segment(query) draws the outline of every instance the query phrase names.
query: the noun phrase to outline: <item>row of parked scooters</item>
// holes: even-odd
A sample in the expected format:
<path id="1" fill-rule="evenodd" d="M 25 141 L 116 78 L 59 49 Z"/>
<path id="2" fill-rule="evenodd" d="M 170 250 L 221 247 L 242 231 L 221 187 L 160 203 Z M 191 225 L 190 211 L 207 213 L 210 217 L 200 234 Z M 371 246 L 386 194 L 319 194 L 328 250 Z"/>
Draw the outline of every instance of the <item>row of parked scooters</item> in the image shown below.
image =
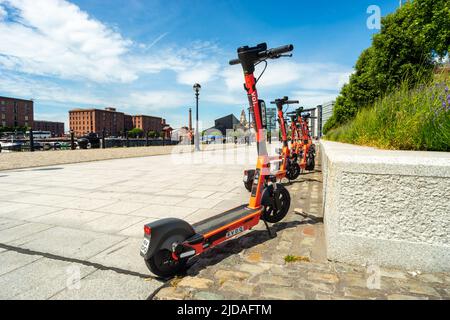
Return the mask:
<path id="1" fill-rule="evenodd" d="M 246 185 L 251 193 L 249 202 L 235 208 L 211 217 L 192 225 L 183 220 L 175 218 L 167 218 L 144 225 L 144 238 L 140 251 L 141 255 L 150 271 L 156 275 L 165 278 L 185 272 L 188 267 L 190 259 L 238 235 L 251 229 L 263 221 L 271 237 L 274 236 L 268 223 L 279 223 L 289 212 L 291 200 L 289 192 L 280 181 L 286 177 L 291 180 L 298 177 L 302 170 L 312 170 L 314 166 L 315 151 L 309 131 L 307 121 L 309 116 L 301 107 L 293 113 L 285 115 L 291 117 L 291 144 L 289 145 L 287 134 L 287 121 L 284 116 L 283 109 L 285 105 L 299 103 L 285 98 L 273 102 L 277 105 L 283 143 L 283 147 L 276 157 L 270 157 L 267 150 L 265 130 L 267 125 L 263 121 L 266 109 L 264 101 L 259 99 L 256 86 L 258 81 L 254 74 L 256 65 L 269 60 L 292 56 L 293 45 L 288 45 L 268 50 L 267 44 L 263 43 L 254 47 L 244 46 L 237 50 L 237 59 L 231 60 L 229 65 L 241 65 L 244 74 L 245 88 L 253 114 L 253 121 L 256 132 L 256 138 L 258 154 L 255 170 L 247 170 Z M 277 160 L 281 162 L 279 170 L 274 173 L 271 169 L 270 163 Z"/>
<path id="2" fill-rule="evenodd" d="M 316 150 L 311 137 L 308 120 L 315 118 L 311 116 L 312 109 L 305 109 L 301 107 L 292 112 L 286 114 L 290 119 L 285 118 L 284 107 L 290 105 L 299 104 L 299 101 L 290 100 L 287 96 L 270 103 L 277 106 L 278 118 L 281 134 L 282 148 L 277 150 L 278 157 L 271 157 L 270 165 L 277 168 L 275 175 L 279 181 L 286 179 L 292 181 L 298 178 L 302 172 L 309 171 L 313 171 L 315 167 L 315 162 Z M 246 170 L 244 173 L 244 186 L 250 193 L 254 180 L 256 170 Z M 290 137 L 288 137 L 288 128 L 290 128 Z M 291 143 L 289 146 L 289 139 Z"/>

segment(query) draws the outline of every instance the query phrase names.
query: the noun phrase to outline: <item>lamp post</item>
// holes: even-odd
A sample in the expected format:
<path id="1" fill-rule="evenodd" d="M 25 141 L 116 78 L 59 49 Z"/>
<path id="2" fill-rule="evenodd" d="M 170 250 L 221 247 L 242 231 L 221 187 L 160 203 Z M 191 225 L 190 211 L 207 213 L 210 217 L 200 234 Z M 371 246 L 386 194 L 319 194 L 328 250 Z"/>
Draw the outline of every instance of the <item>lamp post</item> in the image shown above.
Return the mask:
<path id="1" fill-rule="evenodd" d="M 195 140 L 195 151 L 200 151 L 199 140 L 199 110 L 198 112 L 199 104 L 199 93 L 201 89 L 201 85 L 197 83 L 193 86 L 196 98 L 196 124 L 194 142 Z"/>

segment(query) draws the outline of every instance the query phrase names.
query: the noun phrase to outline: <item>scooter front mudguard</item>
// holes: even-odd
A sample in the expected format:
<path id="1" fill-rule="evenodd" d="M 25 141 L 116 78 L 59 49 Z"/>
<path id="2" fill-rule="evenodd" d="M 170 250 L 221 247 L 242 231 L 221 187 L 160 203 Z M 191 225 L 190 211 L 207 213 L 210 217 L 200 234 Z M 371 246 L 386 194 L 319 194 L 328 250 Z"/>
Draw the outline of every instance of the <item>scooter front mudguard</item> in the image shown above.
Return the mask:
<path id="1" fill-rule="evenodd" d="M 142 245 L 140 254 L 147 260 L 156 252 L 162 249 L 173 250 L 172 245 L 175 243 L 180 243 L 193 236 L 195 232 L 192 226 L 184 220 L 173 218 L 166 218 L 168 219 L 163 219 L 147 224 L 146 227 L 150 228 L 150 234 L 144 233 L 144 241 Z"/>

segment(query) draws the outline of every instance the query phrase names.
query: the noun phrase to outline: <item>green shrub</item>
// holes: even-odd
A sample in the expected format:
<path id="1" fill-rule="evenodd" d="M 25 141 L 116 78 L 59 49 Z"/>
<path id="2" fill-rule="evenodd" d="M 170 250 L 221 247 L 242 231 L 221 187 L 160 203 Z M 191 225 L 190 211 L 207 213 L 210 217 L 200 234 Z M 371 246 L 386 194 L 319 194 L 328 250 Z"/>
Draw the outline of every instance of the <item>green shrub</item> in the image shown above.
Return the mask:
<path id="1" fill-rule="evenodd" d="M 411 89 L 408 82 L 403 82 L 397 90 L 378 100 L 371 106 L 359 110 L 354 119 L 341 126 L 331 130 L 326 134 L 326 139 L 329 140 L 361 145 L 372 146 L 387 149 L 440 151 L 450 151 L 450 94 L 449 90 L 450 82 L 448 78 L 444 81 L 435 81 L 428 84 L 421 84 Z"/>
<path id="2" fill-rule="evenodd" d="M 380 32 L 374 35 L 371 47 L 363 51 L 355 65 L 355 72 L 350 76 L 349 83 L 344 86 L 336 100 L 333 117 L 326 124 L 326 129 L 334 128 L 354 118 L 360 109 L 366 105 L 372 104 L 379 98 L 397 88 L 398 84 L 407 79 L 411 88 L 425 79 L 431 79 L 432 73 L 439 59 L 447 56 L 450 45 L 450 2 L 446 0 L 415 0 L 407 3 L 393 13 L 382 18 L 382 27 Z"/>

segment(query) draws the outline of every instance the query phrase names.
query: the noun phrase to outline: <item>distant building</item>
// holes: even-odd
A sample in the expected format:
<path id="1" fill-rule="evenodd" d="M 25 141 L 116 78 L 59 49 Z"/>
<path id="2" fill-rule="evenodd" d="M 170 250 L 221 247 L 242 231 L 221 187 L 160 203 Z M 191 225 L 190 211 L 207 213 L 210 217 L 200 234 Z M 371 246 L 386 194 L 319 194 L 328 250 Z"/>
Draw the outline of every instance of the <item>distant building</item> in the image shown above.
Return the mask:
<path id="1" fill-rule="evenodd" d="M 34 102 L 31 100 L 25 100 L 14 98 L 4 97 L 0 96 L 0 127 L 8 127 L 12 128 L 17 127 L 32 127 L 34 120 Z"/>
<path id="2" fill-rule="evenodd" d="M 124 113 L 117 112 L 115 108 L 106 108 L 105 110 L 95 109 L 77 109 L 69 111 L 69 117 L 70 129 L 74 132 L 76 136 L 82 136 L 91 133 L 96 133 L 100 135 L 104 129 L 107 136 L 118 136 L 123 134 L 125 129 L 124 120 Z"/>
<path id="3" fill-rule="evenodd" d="M 239 121 L 243 127 L 247 128 L 248 130 L 248 122 L 246 118 L 246 112 L 244 108 L 241 113 L 240 119 Z"/>
<path id="4" fill-rule="evenodd" d="M 124 115 L 124 131 L 129 131 L 133 129 L 134 128 L 133 121 L 133 116 L 125 114 Z"/>
<path id="5" fill-rule="evenodd" d="M 73 130 L 76 136 L 82 136 L 92 132 L 101 135 L 104 129 L 107 136 L 122 136 L 127 131 L 137 128 L 141 129 L 145 132 L 153 131 L 163 133 L 164 129 L 167 125 L 164 119 L 157 117 L 142 115 L 131 116 L 118 111 L 114 108 L 106 108 L 105 110 L 97 109 L 77 109 L 69 111 L 70 130 Z M 165 130 L 169 130 L 170 126 Z"/>
<path id="6" fill-rule="evenodd" d="M 329 101 L 331 102 L 324 103 L 322 106 L 322 114 L 321 119 L 322 121 L 321 132 L 323 132 L 323 128 L 325 124 L 328 120 L 333 114 L 334 107 L 335 103 L 335 101 Z"/>
<path id="7" fill-rule="evenodd" d="M 191 136 L 190 131 L 188 127 L 182 127 L 178 129 L 174 129 L 171 133 L 171 139 L 172 141 L 176 141 L 182 144 L 190 144 L 191 142 Z"/>
<path id="8" fill-rule="evenodd" d="M 44 121 L 35 120 L 34 123 L 33 128 L 32 126 L 33 131 L 48 131 L 51 133 L 52 137 L 60 137 L 64 136 L 65 130 L 64 126 L 65 127 L 64 123 L 60 122 Z"/>
<path id="9" fill-rule="evenodd" d="M 226 136 L 227 130 L 232 130 L 243 129 L 245 128 L 236 117 L 232 114 L 223 117 L 216 120 L 215 121 L 215 126 L 209 129 L 217 129 L 225 136 Z"/>
<path id="10" fill-rule="evenodd" d="M 318 137 L 320 138 L 322 134 L 322 120 L 321 122 L 322 106 L 320 105 L 310 112 L 311 113 L 311 117 L 309 120 L 309 125 L 312 138 L 313 137 Z"/>
<path id="11" fill-rule="evenodd" d="M 162 124 L 163 128 L 162 130 L 163 134 L 163 138 L 167 140 L 171 140 L 173 129 L 169 124 L 167 124 L 165 119 L 162 119 Z"/>
<path id="12" fill-rule="evenodd" d="M 146 132 L 152 131 L 160 133 L 163 131 L 163 119 L 159 117 L 150 116 L 142 115 L 137 115 L 132 117 L 133 125 L 134 128 L 138 128 Z"/>

